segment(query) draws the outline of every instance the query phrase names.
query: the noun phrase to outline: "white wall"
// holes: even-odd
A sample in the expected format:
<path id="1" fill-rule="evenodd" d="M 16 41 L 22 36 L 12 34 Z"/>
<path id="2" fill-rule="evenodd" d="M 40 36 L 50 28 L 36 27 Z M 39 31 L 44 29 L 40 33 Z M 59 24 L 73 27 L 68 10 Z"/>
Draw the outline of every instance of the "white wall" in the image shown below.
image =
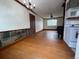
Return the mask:
<path id="1" fill-rule="evenodd" d="M 4 31 L 11 30 L 19 29 L 30 28 L 29 15 L 28 11 L 26 10 L 28 9 L 26 9 L 15 1 L 13 0 L 0 0 L 0 31 Z"/>
<path id="2" fill-rule="evenodd" d="M 63 26 L 63 18 L 57 18 L 57 26 L 47 26 L 47 20 L 45 20 L 43 21 L 43 25 L 44 29 L 56 29 L 58 25 L 59 26 Z"/>
<path id="3" fill-rule="evenodd" d="M 36 15 L 30 11 L 29 11 L 24 7 L 20 5 L 20 4 L 13 0 L 0 0 L 0 31 L 4 31 L 13 30 L 21 29 L 30 28 L 30 22 L 29 17 L 29 13 L 33 14 L 35 17 L 36 19 L 35 23 L 36 23 L 35 27 L 36 25 L 36 32 L 37 32 L 43 29 L 43 19 L 40 17 Z"/>
<path id="4" fill-rule="evenodd" d="M 36 16 L 36 23 L 35 21 L 36 25 L 36 32 L 38 32 L 42 30 L 43 30 L 43 19 L 38 16 Z"/>

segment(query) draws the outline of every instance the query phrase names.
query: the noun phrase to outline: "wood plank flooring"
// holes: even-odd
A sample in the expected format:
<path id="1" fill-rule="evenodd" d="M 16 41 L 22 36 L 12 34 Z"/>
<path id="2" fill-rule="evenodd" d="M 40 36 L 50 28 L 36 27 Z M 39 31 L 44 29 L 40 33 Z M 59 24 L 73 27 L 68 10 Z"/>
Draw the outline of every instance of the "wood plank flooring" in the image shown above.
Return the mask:
<path id="1" fill-rule="evenodd" d="M 25 39 L 21 41 L 16 43 L 16 44 L 10 46 L 0 51 L 0 59 L 74 59 L 74 54 L 69 47 L 65 44 L 63 40 L 61 40 L 57 39 L 57 35 L 56 31 L 43 31 L 39 33 L 32 36 L 33 37 L 25 38 Z"/>

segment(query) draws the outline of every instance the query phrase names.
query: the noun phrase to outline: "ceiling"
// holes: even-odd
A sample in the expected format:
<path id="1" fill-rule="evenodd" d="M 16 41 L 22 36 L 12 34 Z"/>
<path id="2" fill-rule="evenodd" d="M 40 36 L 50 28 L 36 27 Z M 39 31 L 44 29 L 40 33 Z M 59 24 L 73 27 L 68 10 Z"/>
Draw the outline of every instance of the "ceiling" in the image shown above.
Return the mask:
<path id="1" fill-rule="evenodd" d="M 63 12 L 62 4 L 64 3 L 64 0 L 31 0 L 31 3 L 36 5 L 35 8 L 36 9 L 33 9 L 37 14 L 43 17 L 49 17 L 51 12 L 53 15 L 54 16 L 62 16 Z"/>

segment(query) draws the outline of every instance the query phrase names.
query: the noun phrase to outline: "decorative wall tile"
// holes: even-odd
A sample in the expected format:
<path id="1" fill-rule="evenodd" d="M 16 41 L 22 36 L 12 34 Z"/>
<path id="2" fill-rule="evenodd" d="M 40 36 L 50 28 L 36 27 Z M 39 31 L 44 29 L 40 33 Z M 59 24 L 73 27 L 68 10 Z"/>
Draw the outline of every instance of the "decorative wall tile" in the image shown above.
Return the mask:
<path id="1" fill-rule="evenodd" d="M 2 32 L 2 33 L 0 33 L 0 47 L 2 47 L 3 46 L 4 48 L 5 44 L 7 45 L 13 43 L 12 41 L 16 41 L 22 38 L 24 38 L 24 37 L 29 36 L 32 34 L 31 31 L 29 29 L 23 29 L 23 30 L 6 31 L 6 32 Z M 4 43 L 6 43 L 4 44 Z"/>

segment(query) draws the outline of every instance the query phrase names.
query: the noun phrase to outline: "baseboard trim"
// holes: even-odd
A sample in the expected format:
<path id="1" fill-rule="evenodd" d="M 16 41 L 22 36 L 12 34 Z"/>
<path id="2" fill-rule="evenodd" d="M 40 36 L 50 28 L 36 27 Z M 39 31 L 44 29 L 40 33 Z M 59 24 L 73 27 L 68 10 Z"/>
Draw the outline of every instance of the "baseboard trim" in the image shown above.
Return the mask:
<path id="1" fill-rule="evenodd" d="M 41 31 L 36 32 L 36 34 L 43 31 L 44 30 L 39 30 Z"/>
<path id="2" fill-rule="evenodd" d="M 42 29 L 44 30 L 55 31 L 57 31 L 57 29 Z"/>

